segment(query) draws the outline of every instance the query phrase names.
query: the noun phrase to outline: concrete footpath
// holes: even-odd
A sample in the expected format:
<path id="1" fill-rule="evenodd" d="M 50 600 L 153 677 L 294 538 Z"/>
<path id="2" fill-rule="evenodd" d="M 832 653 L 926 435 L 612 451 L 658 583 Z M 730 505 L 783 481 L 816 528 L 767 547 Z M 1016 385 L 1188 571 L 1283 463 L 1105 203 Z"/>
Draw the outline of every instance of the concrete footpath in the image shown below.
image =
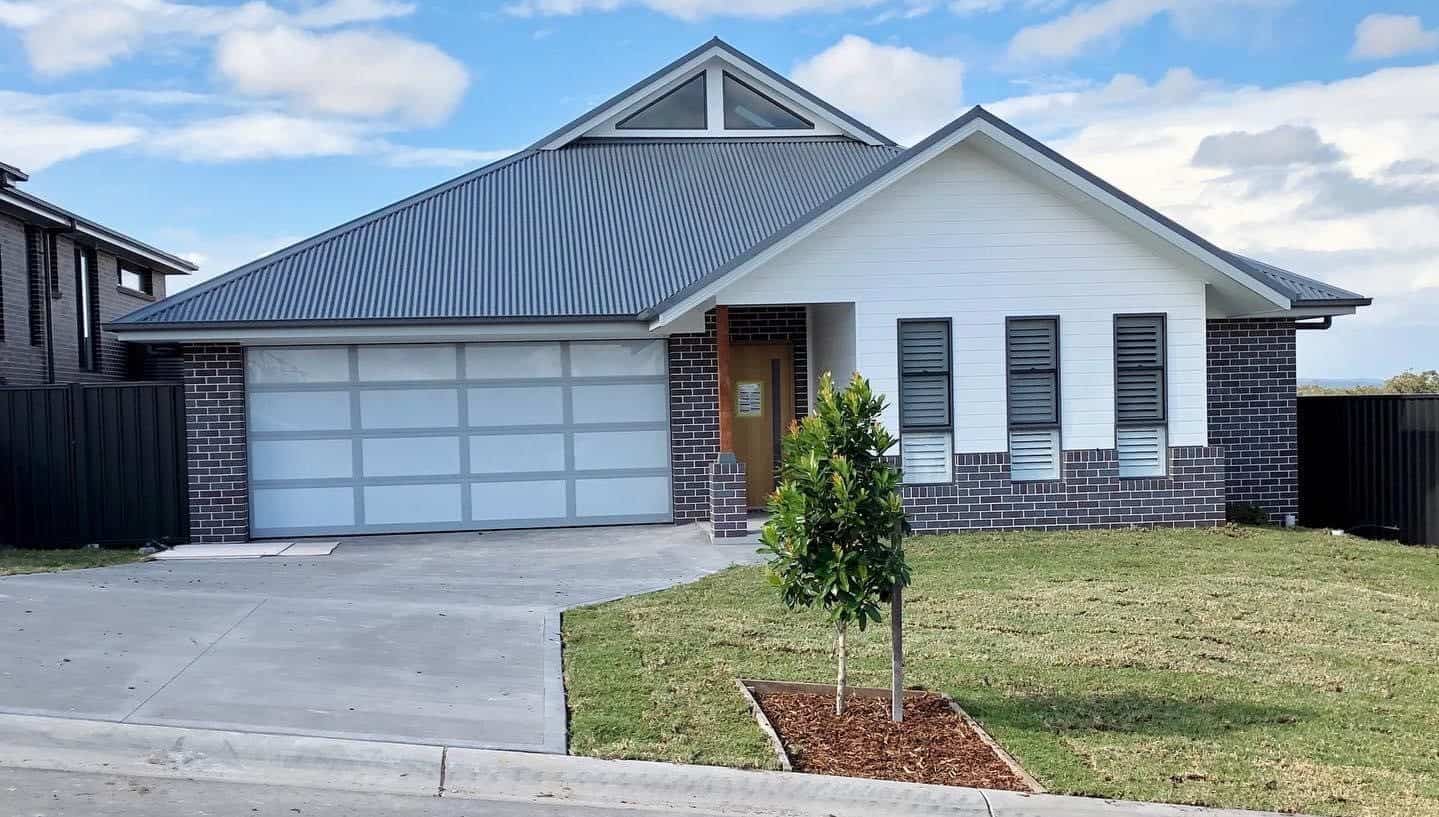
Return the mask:
<path id="1" fill-rule="evenodd" d="M 163 791 L 175 803 L 224 796 L 226 803 L 245 798 L 245 784 L 263 784 L 269 803 L 288 792 L 297 800 L 322 801 L 343 809 L 339 793 L 367 795 L 389 804 L 386 815 L 476 813 L 503 815 L 652 812 L 745 817 L 1185 817 L 1254 817 L 1260 813 L 1004 792 L 785 773 L 408 744 L 167 727 L 19 715 L 0 715 L 0 782 L 0 813 L 72 813 L 59 810 L 65 796 L 84 799 L 93 814 L 128 814 L 120 806 L 134 797 L 138 780 L 167 781 L 157 786 L 138 784 L 144 791 Z M 471 803 L 468 812 L 434 808 L 436 799 Z M 146 814 L 159 815 L 157 798 L 149 798 Z M 52 808 L 34 808 L 31 801 L 47 798 Z M 35 786 L 52 786 L 52 792 L 36 792 Z M 214 792 L 193 787 L 213 783 Z"/>

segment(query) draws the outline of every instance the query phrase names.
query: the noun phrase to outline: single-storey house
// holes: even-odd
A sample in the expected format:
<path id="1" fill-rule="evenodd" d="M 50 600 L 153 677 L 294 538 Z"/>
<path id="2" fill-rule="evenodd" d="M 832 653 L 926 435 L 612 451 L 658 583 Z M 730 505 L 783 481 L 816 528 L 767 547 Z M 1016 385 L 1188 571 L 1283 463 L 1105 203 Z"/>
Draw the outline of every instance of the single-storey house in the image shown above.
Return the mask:
<path id="1" fill-rule="evenodd" d="M 1219 524 L 1229 502 L 1258 503 L 1275 517 L 1296 510 L 1295 332 L 1370 304 L 1369 299 L 1219 248 L 978 107 L 907 149 L 719 40 L 710 41 L 514 155 L 320 234 L 111 323 L 131 342 L 181 344 L 187 396 L 192 537 L 199 542 L 313 535 L 704 521 L 720 536 L 740 534 L 773 487 L 780 435 L 811 406 L 820 372 L 862 373 L 888 398 L 911 519 L 917 529 Z"/>

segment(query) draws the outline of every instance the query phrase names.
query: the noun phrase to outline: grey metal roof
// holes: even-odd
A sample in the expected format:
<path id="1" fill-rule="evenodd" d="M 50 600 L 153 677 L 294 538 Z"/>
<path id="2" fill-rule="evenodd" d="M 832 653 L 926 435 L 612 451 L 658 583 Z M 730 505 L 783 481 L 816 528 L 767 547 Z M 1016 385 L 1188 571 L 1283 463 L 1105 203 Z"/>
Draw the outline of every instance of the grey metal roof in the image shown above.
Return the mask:
<path id="1" fill-rule="evenodd" d="M 15 182 L 23 182 L 29 179 L 28 175 L 15 166 L 0 162 L 0 181 Z"/>
<path id="2" fill-rule="evenodd" d="M 902 152 L 897 147 L 868 145 L 848 138 L 580 140 L 557 150 L 527 150 L 287 248 L 122 318 L 112 325 L 142 327 L 225 323 L 251 325 L 286 322 L 428 322 L 578 318 L 636 319 L 643 311 L 749 250 Z"/>
<path id="3" fill-rule="evenodd" d="M 82 228 L 108 248 L 161 274 L 186 274 L 199 268 L 194 263 L 71 212 L 46 200 L 10 185 L 0 186 L 0 204 L 19 209 L 11 210 L 27 218 L 33 215 L 46 220 L 48 225 L 60 225 L 71 230 Z"/>
<path id="4" fill-rule="evenodd" d="M 1371 298 L 1348 291 L 1255 259 L 1229 252 L 1230 260 L 1241 268 L 1266 279 L 1274 288 L 1288 296 L 1295 306 L 1366 306 L 1372 303 Z"/>

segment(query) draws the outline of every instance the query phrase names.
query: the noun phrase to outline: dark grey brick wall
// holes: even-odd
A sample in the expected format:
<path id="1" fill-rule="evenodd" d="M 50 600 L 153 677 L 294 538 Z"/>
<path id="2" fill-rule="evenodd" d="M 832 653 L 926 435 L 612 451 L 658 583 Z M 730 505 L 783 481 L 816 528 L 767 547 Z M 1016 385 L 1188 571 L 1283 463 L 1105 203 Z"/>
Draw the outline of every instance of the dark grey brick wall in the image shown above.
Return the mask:
<path id="1" fill-rule="evenodd" d="M 710 468 L 718 454 L 718 394 L 714 313 L 706 314 L 706 332 L 674 335 L 669 338 L 669 367 L 674 519 L 678 522 L 710 519 Z M 774 307 L 730 307 L 730 337 L 732 342 L 790 342 L 794 350 L 795 405 L 797 418 L 806 414 L 808 402 L 808 365 L 806 309 L 802 306 L 778 306 Z"/>
<path id="2" fill-rule="evenodd" d="M 244 542 L 248 537 L 247 454 L 245 419 L 244 355 L 241 346 L 226 344 L 186 345 L 183 350 L 183 364 L 186 417 L 191 540 L 196 543 Z"/>
<path id="3" fill-rule="evenodd" d="M 710 466 L 709 501 L 709 514 L 715 536 L 719 538 L 741 537 L 747 535 L 746 465 L 737 461 L 728 463 L 717 461 Z"/>
<path id="4" fill-rule="evenodd" d="M 40 385 L 46 382 L 46 344 L 31 345 L 30 274 L 25 225 L 17 220 L 0 214 L 0 311 L 3 315 L 3 334 L 0 338 L 0 383 L 11 385 Z M 49 332 L 54 349 L 55 383 L 90 382 L 125 379 L 130 373 L 128 345 L 116 335 L 99 328 L 99 371 L 82 370 L 79 366 L 79 344 L 77 327 L 78 299 L 74 269 L 74 241 L 61 235 L 56 241 L 55 274 L 58 290 L 50 288 L 50 270 L 43 270 L 44 280 L 41 297 L 49 302 L 50 326 L 44 326 L 43 307 L 40 311 L 42 333 Z M 117 285 L 117 260 L 109 254 L 97 252 L 97 309 L 99 325 L 149 304 L 152 298 L 122 290 Z M 156 296 L 164 297 L 165 276 L 155 275 Z"/>
<path id="5" fill-rule="evenodd" d="M 1163 478 L 1119 479 L 1116 452 L 1111 449 L 1064 451 L 1061 480 L 1015 483 L 1009 479 L 1009 453 L 956 454 L 954 483 L 905 486 L 903 495 L 907 513 L 914 530 L 931 533 L 971 530 L 1089 528 L 1141 526 L 1211 526 L 1224 522 L 1224 454 L 1216 447 L 1171 447 L 1169 476 Z"/>
<path id="6" fill-rule="evenodd" d="M 1284 514 L 1297 512 L 1297 442 L 1295 329 L 1292 320 L 1275 319 L 1208 320 L 1207 335 L 1209 442 L 1225 450 L 1227 502 L 1259 503 L 1277 522 Z"/>

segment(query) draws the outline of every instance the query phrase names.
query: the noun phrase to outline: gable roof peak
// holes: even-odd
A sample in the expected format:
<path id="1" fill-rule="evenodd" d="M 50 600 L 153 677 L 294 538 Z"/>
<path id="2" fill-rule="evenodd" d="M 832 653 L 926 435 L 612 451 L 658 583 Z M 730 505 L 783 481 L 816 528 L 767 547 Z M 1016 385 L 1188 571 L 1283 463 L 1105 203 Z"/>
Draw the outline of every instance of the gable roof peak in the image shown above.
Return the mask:
<path id="1" fill-rule="evenodd" d="M 751 81 L 780 98 L 785 98 L 823 118 L 830 133 L 838 133 L 873 146 L 895 146 L 895 142 L 864 123 L 798 85 L 791 80 L 748 55 L 718 36 L 715 36 L 532 144 L 529 149 L 550 150 L 557 149 L 587 135 L 622 112 L 642 107 L 641 103 L 653 101 L 672 88 L 675 82 L 716 58 L 724 62 L 746 81 Z"/>

